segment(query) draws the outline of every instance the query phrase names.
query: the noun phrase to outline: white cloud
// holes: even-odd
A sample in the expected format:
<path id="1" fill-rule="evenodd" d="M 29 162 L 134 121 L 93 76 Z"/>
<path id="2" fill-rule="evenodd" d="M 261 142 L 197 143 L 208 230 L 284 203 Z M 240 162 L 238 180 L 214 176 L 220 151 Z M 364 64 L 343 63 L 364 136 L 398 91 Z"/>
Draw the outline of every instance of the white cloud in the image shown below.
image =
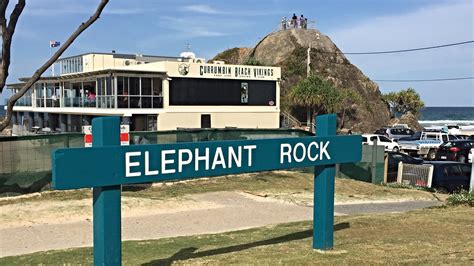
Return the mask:
<path id="1" fill-rule="evenodd" d="M 188 6 L 184 6 L 180 9 L 183 11 L 188 11 L 197 13 L 208 14 L 218 14 L 222 13 L 222 12 L 208 5 L 186 5 Z"/>

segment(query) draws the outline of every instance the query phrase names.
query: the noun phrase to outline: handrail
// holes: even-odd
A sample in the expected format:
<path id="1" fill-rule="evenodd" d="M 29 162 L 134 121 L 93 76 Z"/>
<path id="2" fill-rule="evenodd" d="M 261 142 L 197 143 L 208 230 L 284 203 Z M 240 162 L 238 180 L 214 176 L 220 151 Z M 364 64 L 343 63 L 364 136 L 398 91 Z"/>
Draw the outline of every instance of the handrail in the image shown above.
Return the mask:
<path id="1" fill-rule="evenodd" d="M 281 111 L 282 115 L 287 119 L 292 122 L 292 123 L 298 127 L 301 127 L 302 125 L 302 123 L 296 118 L 286 111 Z"/>

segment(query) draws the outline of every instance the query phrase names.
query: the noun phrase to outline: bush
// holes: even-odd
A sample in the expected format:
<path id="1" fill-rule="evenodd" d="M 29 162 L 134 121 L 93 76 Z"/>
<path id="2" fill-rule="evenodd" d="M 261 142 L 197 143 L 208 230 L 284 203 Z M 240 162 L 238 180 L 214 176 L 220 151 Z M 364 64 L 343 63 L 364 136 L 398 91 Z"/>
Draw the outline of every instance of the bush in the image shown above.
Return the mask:
<path id="1" fill-rule="evenodd" d="M 474 207 L 474 192 L 470 192 L 463 190 L 461 191 L 450 195 L 447 200 L 448 204 L 453 205 L 467 205 L 473 207 Z"/>

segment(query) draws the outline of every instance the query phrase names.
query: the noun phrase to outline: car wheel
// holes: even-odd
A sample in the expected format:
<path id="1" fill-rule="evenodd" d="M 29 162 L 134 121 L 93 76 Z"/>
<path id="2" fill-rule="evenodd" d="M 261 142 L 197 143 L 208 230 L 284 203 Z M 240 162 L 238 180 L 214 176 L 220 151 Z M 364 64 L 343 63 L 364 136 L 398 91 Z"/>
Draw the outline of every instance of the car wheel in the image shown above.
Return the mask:
<path id="1" fill-rule="evenodd" d="M 394 147 L 393 150 L 393 152 L 399 152 L 399 148 L 398 147 Z"/>
<path id="2" fill-rule="evenodd" d="M 458 157 L 457 161 L 463 163 L 467 163 L 465 156 L 462 155 Z"/>
<path id="3" fill-rule="evenodd" d="M 427 155 L 427 159 L 430 160 L 435 160 L 436 158 L 436 151 L 432 149 L 432 150 L 429 151 Z"/>

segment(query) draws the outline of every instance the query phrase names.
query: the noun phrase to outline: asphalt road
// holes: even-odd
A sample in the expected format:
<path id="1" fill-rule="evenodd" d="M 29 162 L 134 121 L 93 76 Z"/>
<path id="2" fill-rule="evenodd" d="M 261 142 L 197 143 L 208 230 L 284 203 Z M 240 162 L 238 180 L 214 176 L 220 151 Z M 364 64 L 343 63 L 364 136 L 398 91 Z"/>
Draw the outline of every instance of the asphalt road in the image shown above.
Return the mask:
<path id="1" fill-rule="evenodd" d="M 215 192 L 191 196 L 193 201 L 212 203 L 210 208 L 205 207 L 200 209 L 186 210 L 157 214 L 122 218 L 122 240 L 141 240 L 190 235 L 217 233 L 290 222 L 311 220 L 313 216 L 312 207 L 295 205 L 291 203 L 251 195 L 237 192 Z M 0 257 L 25 254 L 40 251 L 88 246 L 92 246 L 92 218 L 84 220 L 64 223 L 37 224 L 33 225 L 5 228 L 0 226 Z M 403 212 L 441 204 L 437 201 L 406 201 L 401 202 L 366 203 L 360 204 L 336 204 L 335 209 L 335 215 L 349 215 L 369 213 Z"/>

